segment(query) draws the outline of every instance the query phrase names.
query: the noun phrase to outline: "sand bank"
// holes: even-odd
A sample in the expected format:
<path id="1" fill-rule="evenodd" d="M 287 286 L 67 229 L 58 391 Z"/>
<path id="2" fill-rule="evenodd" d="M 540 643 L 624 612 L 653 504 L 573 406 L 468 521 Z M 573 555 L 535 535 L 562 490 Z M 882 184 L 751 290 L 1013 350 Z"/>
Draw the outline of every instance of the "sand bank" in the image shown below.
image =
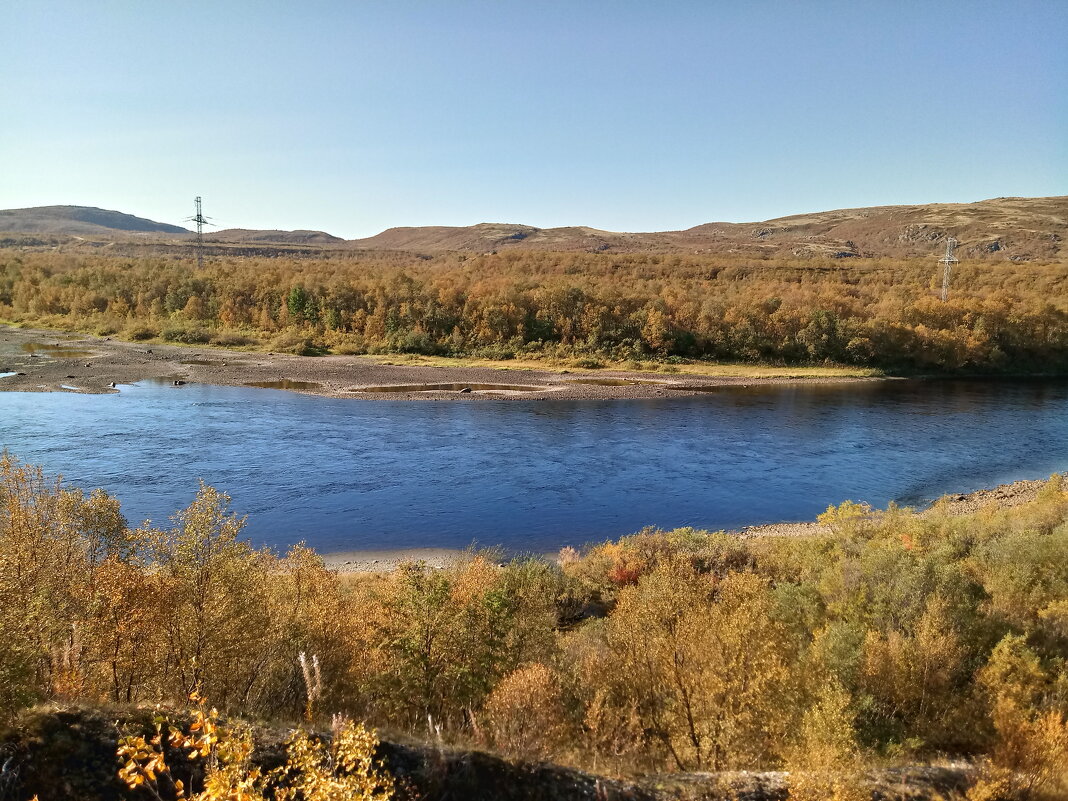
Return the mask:
<path id="1" fill-rule="evenodd" d="M 729 387 L 800 383 L 832 383 L 883 380 L 878 378 L 706 376 L 603 370 L 509 369 L 506 362 L 500 367 L 448 367 L 383 364 L 368 356 L 331 356 L 311 357 L 187 346 L 129 343 L 110 338 L 0 326 L 0 376 L 0 391 L 107 393 L 120 391 L 121 385 L 146 380 L 237 386 L 260 386 L 328 397 L 374 400 L 471 402 L 492 399 L 650 399 L 697 394 Z"/>

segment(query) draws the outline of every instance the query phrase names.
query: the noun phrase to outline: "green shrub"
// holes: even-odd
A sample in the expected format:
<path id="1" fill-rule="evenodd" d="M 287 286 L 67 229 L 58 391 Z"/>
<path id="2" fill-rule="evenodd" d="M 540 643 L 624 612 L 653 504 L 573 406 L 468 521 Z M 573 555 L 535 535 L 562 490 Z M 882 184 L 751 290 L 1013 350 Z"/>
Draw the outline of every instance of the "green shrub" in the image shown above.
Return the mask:
<path id="1" fill-rule="evenodd" d="M 496 360 L 511 360 L 515 358 L 516 354 L 515 349 L 505 345 L 492 345 L 473 349 L 470 353 L 471 357 Z"/>
<path id="2" fill-rule="evenodd" d="M 210 341 L 214 345 L 230 347 L 237 347 L 257 344 L 259 340 L 257 338 L 238 332 L 228 331 L 224 331 L 213 336 Z"/>
<path id="3" fill-rule="evenodd" d="M 606 366 L 603 362 L 593 358 L 583 357 L 574 360 L 572 364 L 577 367 L 584 369 L 601 369 Z"/>
<path id="4" fill-rule="evenodd" d="M 271 342 L 270 346 L 272 351 L 305 356 L 318 356 L 327 354 L 329 350 L 324 344 L 306 335 L 296 332 L 287 332 L 278 335 Z"/>
<path id="5" fill-rule="evenodd" d="M 366 348 L 357 344 L 347 342 L 333 347 L 332 351 L 337 354 L 342 355 L 361 355 L 367 353 Z"/>
<path id="6" fill-rule="evenodd" d="M 196 326 L 186 327 L 178 323 L 172 323 L 164 327 L 161 332 L 161 336 L 165 341 L 189 344 L 207 344 L 211 339 L 211 333 L 203 328 Z"/>
<path id="7" fill-rule="evenodd" d="M 144 324 L 138 324 L 127 327 L 123 332 L 123 338 L 135 341 L 143 341 L 153 339 L 160 335 L 159 329 L 150 325 Z"/>

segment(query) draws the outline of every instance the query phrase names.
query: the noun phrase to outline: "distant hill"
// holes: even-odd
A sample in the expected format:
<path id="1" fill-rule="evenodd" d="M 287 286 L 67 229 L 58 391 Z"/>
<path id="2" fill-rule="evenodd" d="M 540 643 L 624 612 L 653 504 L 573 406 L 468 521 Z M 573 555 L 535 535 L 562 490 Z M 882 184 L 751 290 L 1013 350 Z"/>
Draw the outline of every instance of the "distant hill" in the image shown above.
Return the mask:
<path id="1" fill-rule="evenodd" d="M 114 239 L 120 233 L 149 234 L 190 235 L 191 231 L 181 227 L 157 222 L 116 211 L 80 206 L 48 206 L 22 209 L 0 210 L 0 233 L 37 233 L 79 236 L 107 236 Z M 219 231 L 206 232 L 206 239 L 216 242 L 248 244 L 258 243 L 310 245 L 341 245 L 345 240 L 321 231 L 300 230 L 292 231 L 270 230 L 226 229 Z"/>
<path id="2" fill-rule="evenodd" d="M 274 230 L 225 229 L 206 234 L 204 239 L 212 241 L 243 243 L 305 244 L 324 245 L 343 244 L 345 240 L 322 231 L 306 230 L 296 230 L 290 231 Z"/>
<path id="3" fill-rule="evenodd" d="M 428 251 L 452 250 L 481 252 L 514 249 L 609 252 L 698 252 L 805 257 L 924 257 L 933 254 L 951 235 L 960 241 L 959 251 L 963 256 L 1019 259 L 1023 260 L 1057 258 L 1068 232 L 1068 196 L 1045 198 L 1001 198 L 966 204 L 936 204 L 855 208 L 804 214 L 751 223 L 707 223 L 687 230 L 652 233 L 618 233 L 583 227 L 541 229 L 519 224 L 487 223 L 463 227 L 392 228 L 372 237 L 349 242 L 359 248 Z"/>
<path id="4" fill-rule="evenodd" d="M 73 235 L 110 233 L 115 232 L 185 234 L 190 232 L 186 229 L 119 212 L 92 207 L 74 206 L 47 206 L 8 210 L 0 210 L 0 232 L 68 234 Z"/>
<path id="5" fill-rule="evenodd" d="M 1068 196 L 1041 198 L 1000 198 L 965 204 L 935 204 L 857 208 L 802 214 L 753 223 L 707 223 L 685 230 L 648 233 L 623 233 L 578 226 L 543 229 L 523 224 L 485 223 L 463 227 L 432 226 L 391 228 L 372 237 L 347 241 L 321 231 L 301 230 L 292 231 L 236 229 L 206 232 L 206 239 L 221 246 L 272 246 L 282 249 L 354 249 L 426 252 L 458 251 L 480 253 L 509 250 L 738 254 L 757 257 L 831 258 L 870 257 L 902 258 L 928 257 L 941 251 L 948 236 L 957 238 L 961 257 L 1003 260 L 1039 260 L 1063 258 L 1068 250 L 1061 250 L 1068 235 Z M 170 235 L 169 248 L 187 248 L 191 231 L 114 211 L 78 206 L 53 206 L 0 211 L 0 232 L 106 237 L 110 240 L 144 241 L 144 234 Z"/>
<path id="6" fill-rule="evenodd" d="M 741 224 L 709 223 L 678 233 L 678 239 L 699 245 L 703 242 L 758 243 L 777 252 L 788 250 L 795 255 L 815 254 L 845 257 L 851 255 L 895 257 L 925 256 L 951 236 L 959 240 L 959 253 L 971 257 L 992 256 L 1023 259 L 1054 258 L 1060 254 L 1062 242 L 1068 234 L 1068 196 L 1046 198 L 999 198 L 967 204 L 932 204 L 913 206 L 888 206 L 838 210 L 784 217 L 759 223 Z"/>
<path id="7" fill-rule="evenodd" d="M 432 226 L 391 228 L 370 238 L 351 240 L 351 244 L 368 249 L 485 251 L 511 247 L 533 250 L 588 251 L 642 249 L 641 245 L 664 236 L 660 234 L 635 234 L 611 232 L 582 226 L 543 229 L 520 224 L 496 223 L 483 223 L 465 227 Z"/>

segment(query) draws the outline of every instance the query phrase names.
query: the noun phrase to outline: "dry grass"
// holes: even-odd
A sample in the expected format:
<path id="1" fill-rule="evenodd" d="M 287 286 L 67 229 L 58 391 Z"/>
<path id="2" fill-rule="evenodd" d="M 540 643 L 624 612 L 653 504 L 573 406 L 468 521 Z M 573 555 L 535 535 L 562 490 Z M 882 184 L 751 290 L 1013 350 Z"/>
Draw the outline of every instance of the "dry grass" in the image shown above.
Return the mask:
<path id="1" fill-rule="evenodd" d="M 835 378 L 858 377 L 879 377 L 885 375 L 884 371 L 872 368 L 840 366 L 775 366 L 771 365 L 694 363 L 687 365 L 679 365 L 677 369 L 679 374 L 702 375 L 722 377 L 771 378 Z"/>
<path id="2" fill-rule="evenodd" d="M 413 354 L 370 356 L 378 364 L 386 366 L 419 366 L 443 368 L 483 368 L 510 371 L 534 370 L 555 372 L 596 369 L 607 372 L 650 373 L 721 377 L 760 378 L 831 378 L 876 377 L 886 375 L 883 371 L 871 368 L 840 366 L 781 366 L 753 364 L 696 362 L 687 364 L 671 364 L 649 361 L 639 363 L 601 361 L 602 367 L 594 368 L 582 365 L 583 359 L 544 359 L 528 358 L 503 361 L 483 358 L 429 356 Z"/>

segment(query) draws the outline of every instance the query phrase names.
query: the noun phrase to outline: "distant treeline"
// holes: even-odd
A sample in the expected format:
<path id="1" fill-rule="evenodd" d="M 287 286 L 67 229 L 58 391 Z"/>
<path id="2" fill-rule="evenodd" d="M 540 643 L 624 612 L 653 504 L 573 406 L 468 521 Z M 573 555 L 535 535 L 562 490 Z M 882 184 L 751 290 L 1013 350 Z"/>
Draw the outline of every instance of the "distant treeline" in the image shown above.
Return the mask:
<path id="1" fill-rule="evenodd" d="M 390 730 L 484 747 L 529 760 L 550 759 L 604 772 L 792 768 L 803 772 L 792 778 L 792 799 L 862 799 L 849 777 L 870 764 L 953 755 L 976 759 L 983 768 L 968 801 L 1064 798 L 1068 783 L 1068 492 L 1054 479 L 1028 505 L 955 517 L 941 507 L 924 516 L 892 508 L 882 512 L 847 502 L 821 516 L 825 534 L 745 539 L 687 529 L 643 532 L 581 552 L 565 549 L 554 564 L 533 558 L 498 564 L 498 556 L 474 553 L 446 570 L 411 563 L 386 574 L 344 577 L 328 571 L 314 551 L 298 546 L 282 557 L 241 540 L 242 520 L 229 513 L 228 498 L 208 486 L 166 527 L 128 528 L 116 500 L 99 491 L 85 496 L 4 455 L 0 466 L 0 724 L 26 705 L 54 700 L 95 704 L 178 702 L 196 690 L 226 711 L 281 720 L 325 721 L 339 712 Z M 800 790 L 806 774 L 817 786 Z"/>
<path id="2" fill-rule="evenodd" d="M 1068 264 L 965 263 L 956 270 L 948 303 L 937 299 L 942 274 L 934 261 L 760 259 L 711 256 L 514 253 L 473 256 L 451 254 L 428 258 L 402 254 L 317 260 L 236 258 L 215 260 L 199 271 L 187 260 L 157 258 L 134 260 L 98 255 L 7 252 L 0 256 L 0 318 L 173 342 L 264 346 L 306 354 L 398 352 L 502 358 L 531 355 L 566 357 L 588 355 L 616 360 L 682 358 L 793 364 L 847 364 L 899 371 L 1068 372 Z"/>

